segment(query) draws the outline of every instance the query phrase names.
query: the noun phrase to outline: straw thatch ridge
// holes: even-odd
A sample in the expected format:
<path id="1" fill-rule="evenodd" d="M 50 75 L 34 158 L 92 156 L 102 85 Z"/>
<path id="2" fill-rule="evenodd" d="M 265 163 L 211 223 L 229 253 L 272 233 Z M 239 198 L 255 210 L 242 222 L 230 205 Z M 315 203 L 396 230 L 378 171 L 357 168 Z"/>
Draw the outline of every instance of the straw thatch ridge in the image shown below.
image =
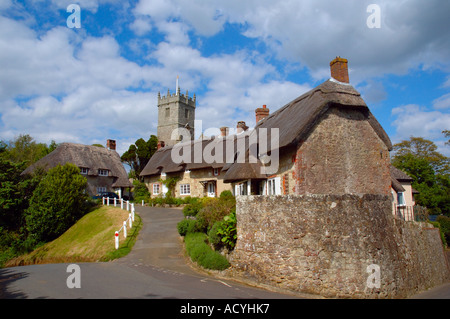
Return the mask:
<path id="1" fill-rule="evenodd" d="M 118 187 L 127 188 L 132 186 L 125 169 L 121 161 L 119 154 L 114 150 L 110 150 L 106 148 L 72 143 L 61 143 L 55 150 L 32 165 L 23 171 L 22 175 L 32 173 L 37 167 L 42 168 L 46 171 L 58 165 L 63 165 L 67 163 L 71 163 L 81 168 L 88 168 L 88 177 L 98 177 L 98 170 L 100 169 L 109 171 L 108 176 L 113 178 L 112 187 Z"/>

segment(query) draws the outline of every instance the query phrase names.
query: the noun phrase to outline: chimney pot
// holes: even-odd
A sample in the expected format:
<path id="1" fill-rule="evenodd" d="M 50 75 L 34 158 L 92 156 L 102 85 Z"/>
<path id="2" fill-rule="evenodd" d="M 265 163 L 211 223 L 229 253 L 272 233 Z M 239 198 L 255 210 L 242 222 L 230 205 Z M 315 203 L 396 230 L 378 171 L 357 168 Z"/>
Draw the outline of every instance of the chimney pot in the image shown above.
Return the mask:
<path id="1" fill-rule="evenodd" d="M 222 127 L 220 128 L 221 134 L 221 136 L 224 137 L 228 136 L 229 130 L 229 128 L 227 127 Z"/>
<path id="2" fill-rule="evenodd" d="M 114 140 L 108 139 L 107 142 L 107 149 L 112 150 L 116 150 L 116 141 Z"/>
<path id="3" fill-rule="evenodd" d="M 248 126 L 246 125 L 245 121 L 238 121 L 237 124 L 237 133 L 242 133 L 240 132 L 246 131 L 248 130 Z"/>
<path id="4" fill-rule="evenodd" d="M 270 111 L 264 104 L 262 108 L 257 108 L 255 111 L 256 119 L 256 123 L 263 119 L 269 115 Z"/>
<path id="5" fill-rule="evenodd" d="M 331 77 L 340 82 L 349 83 L 348 66 L 348 60 L 340 57 L 339 56 L 330 62 L 330 65 Z"/>

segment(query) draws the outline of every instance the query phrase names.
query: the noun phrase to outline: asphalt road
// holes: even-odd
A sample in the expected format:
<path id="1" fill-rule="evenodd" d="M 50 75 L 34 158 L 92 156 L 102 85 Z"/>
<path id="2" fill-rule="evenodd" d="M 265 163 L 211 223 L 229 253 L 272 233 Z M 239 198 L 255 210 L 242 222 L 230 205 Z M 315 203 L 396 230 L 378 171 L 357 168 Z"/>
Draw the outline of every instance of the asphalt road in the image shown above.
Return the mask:
<path id="1" fill-rule="evenodd" d="M 87 298 L 91 299 L 134 298 L 221 299 L 233 299 L 237 298 L 256 299 L 292 298 L 292 296 L 281 294 L 247 286 L 230 281 L 219 280 L 205 274 L 197 272 L 187 265 L 182 254 L 182 244 L 176 229 L 176 224 L 183 218 L 182 211 L 178 209 L 139 207 L 135 208 L 143 220 L 143 226 L 132 252 L 125 257 L 112 262 L 94 263 L 76 263 L 79 267 L 79 276 L 77 280 L 73 279 L 74 271 L 67 268 L 71 264 L 50 264 L 15 267 L 0 269 L 0 298 L 54 298 L 58 299 Z M 67 283 L 68 279 L 70 283 L 79 282 L 80 288 L 75 287 L 69 288 Z"/>
<path id="2" fill-rule="evenodd" d="M 0 269 L 0 299 L 73 299 L 77 298 L 94 299 L 225 299 L 279 299 L 294 298 L 293 296 L 269 291 L 226 280 L 221 280 L 195 270 L 188 265 L 182 253 L 182 244 L 176 229 L 176 225 L 183 217 L 181 210 L 177 209 L 137 207 L 137 211 L 143 220 L 143 226 L 132 252 L 125 257 L 112 262 L 96 263 L 79 263 L 78 279 L 79 287 L 69 288 L 67 282 L 75 282 L 70 278 L 75 273 L 67 268 L 71 264 L 51 264 L 16 267 Z M 413 297 L 419 299 L 450 299 L 450 283 L 441 286 Z"/>

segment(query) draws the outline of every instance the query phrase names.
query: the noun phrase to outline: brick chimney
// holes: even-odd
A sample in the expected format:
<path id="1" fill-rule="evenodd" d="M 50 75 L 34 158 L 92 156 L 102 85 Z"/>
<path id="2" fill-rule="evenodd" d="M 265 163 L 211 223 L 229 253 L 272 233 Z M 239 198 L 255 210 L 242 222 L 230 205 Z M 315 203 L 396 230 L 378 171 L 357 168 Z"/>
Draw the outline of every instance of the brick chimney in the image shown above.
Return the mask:
<path id="1" fill-rule="evenodd" d="M 246 125 L 245 121 L 238 121 L 237 126 L 237 132 L 238 134 L 244 131 L 247 131 L 248 130 L 248 126 Z"/>
<path id="2" fill-rule="evenodd" d="M 221 137 L 225 137 L 228 136 L 229 132 L 229 128 L 227 127 L 221 127 L 220 129 L 221 133 Z"/>
<path id="3" fill-rule="evenodd" d="M 165 147 L 165 142 L 163 141 L 158 141 L 157 146 L 157 150 L 159 150 L 161 148 Z"/>
<path id="4" fill-rule="evenodd" d="M 340 82 L 349 83 L 348 66 L 348 60 L 340 57 L 336 57 L 335 59 L 330 62 L 331 77 Z"/>
<path id="5" fill-rule="evenodd" d="M 107 149 L 112 150 L 116 150 L 116 141 L 114 140 L 109 139 L 108 138 L 107 143 L 106 145 Z"/>
<path id="6" fill-rule="evenodd" d="M 263 119 L 269 115 L 269 109 L 265 107 L 267 106 L 265 105 L 264 104 L 262 108 L 258 108 L 255 110 L 256 118 L 256 123 Z"/>

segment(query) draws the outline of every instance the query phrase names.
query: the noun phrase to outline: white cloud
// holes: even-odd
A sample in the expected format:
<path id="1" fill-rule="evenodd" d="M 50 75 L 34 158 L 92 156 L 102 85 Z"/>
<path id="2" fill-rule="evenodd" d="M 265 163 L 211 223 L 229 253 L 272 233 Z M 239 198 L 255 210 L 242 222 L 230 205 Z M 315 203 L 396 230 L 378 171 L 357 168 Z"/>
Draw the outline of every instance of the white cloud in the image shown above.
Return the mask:
<path id="1" fill-rule="evenodd" d="M 150 16 L 158 25 L 163 21 L 171 21 L 175 19 L 184 23 L 194 30 L 197 34 L 211 36 L 222 30 L 225 23 L 238 23 L 245 27 L 243 35 L 261 40 L 281 59 L 288 59 L 306 65 L 315 79 L 326 78 L 329 74 L 327 64 L 332 58 L 338 55 L 348 58 L 354 71 L 350 80 L 356 84 L 370 77 L 379 76 L 388 73 L 403 74 L 420 63 L 425 68 L 442 68 L 450 72 L 450 64 L 447 58 L 450 54 L 450 30 L 447 14 L 450 10 L 450 3 L 437 0 L 423 1 L 418 0 L 396 1 L 381 0 L 377 2 L 381 9 L 381 29 L 368 29 L 366 22 L 370 14 L 365 9 L 374 1 L 366 0 L 356 0 L 341 2 L 330 0 L 310 0 L 304 1 L 290 0 L 270 1 L 266 0 L 228 1 L 215 1 L 193 0 L 188 2 L 179 0 L 164 1 L 158 0 L 141 0 L 136 7 L 135 13 Z"/>
<path id="2" fill-rule="evenodd" d="M 396 133 L 392 138 L 393 143 L 397 143 L 403 140 L 408 140 L 411 136 L 418 137 L 422 137 L 436 142 L 439 147 L 438 151 L 442 152 L 445 156 L 450 156 L 450 146 L 443 144 L 444 137 L 442 133 L 443 130 L 450 128 L 450 114 L 435 110 L 429 110 L 418 105 L 411 104 L 397 107 L 392 110 L 392 114 L 395 119 L 392 123 L 396 129 Z"/>
<path id="3" fill-rule="evenodd" d="M 449 109 L 450 107 L 450 93 L 446 94 L 433 101 L 433 107 L 437 109 Z"/>

